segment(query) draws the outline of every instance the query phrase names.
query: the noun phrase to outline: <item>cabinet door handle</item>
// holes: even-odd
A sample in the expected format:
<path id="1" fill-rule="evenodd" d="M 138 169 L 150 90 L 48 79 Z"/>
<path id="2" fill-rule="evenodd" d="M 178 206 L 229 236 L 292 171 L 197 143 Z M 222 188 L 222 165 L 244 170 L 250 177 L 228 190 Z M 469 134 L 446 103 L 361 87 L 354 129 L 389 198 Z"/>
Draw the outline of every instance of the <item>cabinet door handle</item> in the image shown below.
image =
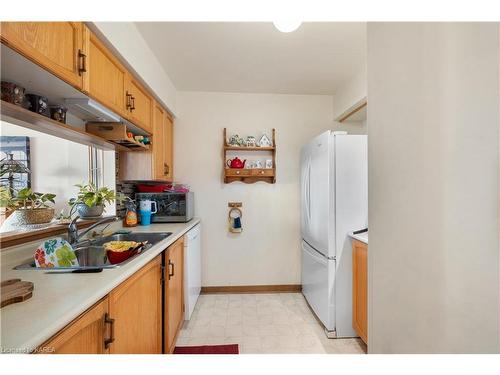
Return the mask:
<path id="1" fill-rule="evenodd" d="M 110 324 L 110 336 L 109 338 L 104 340 L 104 343 L 105 349 L 108 349 L 112 342 L 113 343 L 115 341 L 114 332 L 114 325 L 115 319 L 111 318 L 110 317 L 108 313 L 105 313 L 105 315 L 104 320 L 105 324 Z"/>
<path id="2" fill-rule="evenodd" d="M 169 175 L 169 165 L 166 163 L 164 163 L 164 175 Z"/>
<path id="3" fill-rule="evenodd" d="M 130 97 L 131 101 L 131 105 L 130 109 L 131 113 L 134 109 L 135 111 L 135 97 L 131 95 Z"/>
<path id="4" fill-rule="evenodd" d="M 130 98 L 131 96 L 127 90 L 126 92 L 126 109 L 128 109 L 128 111 L 131 107 Z"/>
<path id="5" fill-rule="evenodd" d="M 171 277 L 173 277 L 175 272 L 175 268 L 174 263 L 173 264 L 169 258 L 168 264 L 169 266 L 169 271 L 168 278 L 170 281 Z M 171 268 L 171 273 L 170 271 Z"/>
<path id="6" fill-rule="evenodd" d="M 78 53 L 78 58 L 79 64 L 78 73 L 80 77 L 83 74 L 81 73 L 87 72 L 86 67 L 86 56 L 79 48 Z"/>

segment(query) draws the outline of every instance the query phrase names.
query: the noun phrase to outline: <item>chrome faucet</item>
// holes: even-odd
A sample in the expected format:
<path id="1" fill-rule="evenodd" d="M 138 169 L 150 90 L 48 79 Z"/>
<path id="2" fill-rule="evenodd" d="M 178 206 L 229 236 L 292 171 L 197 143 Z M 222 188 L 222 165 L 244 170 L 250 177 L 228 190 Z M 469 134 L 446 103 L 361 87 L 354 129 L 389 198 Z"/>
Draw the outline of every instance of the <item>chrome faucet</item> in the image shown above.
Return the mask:
<path id="1" fill-rule="evenodd" d="M 82 232 L 78 232 L 78 229 L 76 223 L 80 217 L 78 216 L 72 220 L 68 227 L 67 233 L 68 237 L 68 242 L 72 245 L 78 243 L 79 239 L 84 236 L 97 226 L 112 222 L 120 220 L 117 216 L 106 217 L 98 221 L 87 228 Z"/>

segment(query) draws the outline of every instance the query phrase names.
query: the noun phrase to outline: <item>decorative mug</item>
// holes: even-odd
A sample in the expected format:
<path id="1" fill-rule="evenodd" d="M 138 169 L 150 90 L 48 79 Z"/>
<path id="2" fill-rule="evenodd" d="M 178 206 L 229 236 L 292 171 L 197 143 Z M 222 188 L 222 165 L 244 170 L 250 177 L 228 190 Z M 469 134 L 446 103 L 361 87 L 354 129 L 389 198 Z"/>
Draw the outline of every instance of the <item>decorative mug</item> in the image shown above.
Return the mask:
<path id="1" fill-rule="evenodd" d="M 273 163 L 272 159 L 269 159 L 265 160 L 265 168 L 268 169 L 272 169 L 273 167 Z"/>
<path id="2" fill-rule="evenodd" d="M 140 208 L 140 212 L 144 213 L 148 213 L 153 214 L 157 212 L 157 205 L 156 201 L 148 200 L 141 200 L 139 203 Z M 154 204 L 154 210 L 153 212 L 152 207 Z"/>
<path id="3" fill-rule="evenodd" d="M 258 169 L 262 169 L 263 167 L 262 161 L 258 160 L 256 162 L 255 160 L 254 167 L 254 168 Z"/>

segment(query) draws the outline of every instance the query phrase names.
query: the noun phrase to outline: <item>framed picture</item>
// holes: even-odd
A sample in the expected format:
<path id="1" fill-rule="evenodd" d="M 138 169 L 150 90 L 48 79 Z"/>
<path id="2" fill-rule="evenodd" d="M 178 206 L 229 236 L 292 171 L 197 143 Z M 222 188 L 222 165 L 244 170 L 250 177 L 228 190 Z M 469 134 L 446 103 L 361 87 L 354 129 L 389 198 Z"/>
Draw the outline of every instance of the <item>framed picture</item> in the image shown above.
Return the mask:
<path id="1" fill-rule="evenodd" d="M 31 171 L 30 160 L 30 142 L 29 137 L 21 136 L 0 136 L 0 160 L 7 160 L 10 155 L 14 155 L 12 159 L 25 165 L 27 169 Z M 14 190 L 19 190 L 23 188 L 31 188 L 31 172 L 26 173 L 14 173 L 12 182 Z M 7 185 L 7 176 L 2 176 L 2 185 Z"/>

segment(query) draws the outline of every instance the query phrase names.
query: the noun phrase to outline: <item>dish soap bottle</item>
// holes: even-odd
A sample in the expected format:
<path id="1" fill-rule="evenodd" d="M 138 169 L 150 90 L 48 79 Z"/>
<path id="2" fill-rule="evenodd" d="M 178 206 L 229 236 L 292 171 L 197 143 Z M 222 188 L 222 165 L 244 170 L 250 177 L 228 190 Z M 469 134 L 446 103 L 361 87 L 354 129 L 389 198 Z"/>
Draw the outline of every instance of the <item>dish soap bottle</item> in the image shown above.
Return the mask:
<path id="1" fill-rule="evenodd" d="M 126 209 L 126 213 L 123 221 L 123 225 L 126 227 L 134 227 L 138 225 L 137 209 L 136 206 L 135 201 L 127 197 L 127 202 L 125 203 Z"/>

